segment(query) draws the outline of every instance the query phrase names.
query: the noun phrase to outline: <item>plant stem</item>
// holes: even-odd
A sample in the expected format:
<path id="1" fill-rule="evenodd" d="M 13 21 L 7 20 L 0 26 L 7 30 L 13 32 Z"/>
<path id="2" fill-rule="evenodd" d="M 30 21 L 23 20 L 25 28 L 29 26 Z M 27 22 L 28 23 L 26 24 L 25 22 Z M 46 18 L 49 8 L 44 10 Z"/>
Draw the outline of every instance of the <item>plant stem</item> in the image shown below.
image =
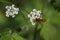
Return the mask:
<path id="1" fill-rule="evenodd" d="M 40 34 L 43 27 L 43 24 L 41 22 L 41 27 L 38 31 L 37 27 L 38 29 L 38 24 L 36 24 L 34 32 L 34 36 L 33 40 L 38 40 L 36 39 L 38 35 L 39 39 L 40 40 L 44 40 L 43 37 L 42 38 Z"/>
<path id="2" fill-rule="evenodd" d="M 37 35 L 37 30 L 38 24 L 36 24 L 34 32 L 34 35 L 33 40 L 36 40 L 36 35 L 37 37 L 36 33 Z"/>
<path id="3" fill-rule="evenodd" d="M 39 33 L 41 33 L 42 27 L 43 29 L 43 23 L 41 23 L 41 28 L 39 29 Z M 41 34 L 40 35 L 40 40 L 44 40 L 44 39 L 41 35 Z"/>

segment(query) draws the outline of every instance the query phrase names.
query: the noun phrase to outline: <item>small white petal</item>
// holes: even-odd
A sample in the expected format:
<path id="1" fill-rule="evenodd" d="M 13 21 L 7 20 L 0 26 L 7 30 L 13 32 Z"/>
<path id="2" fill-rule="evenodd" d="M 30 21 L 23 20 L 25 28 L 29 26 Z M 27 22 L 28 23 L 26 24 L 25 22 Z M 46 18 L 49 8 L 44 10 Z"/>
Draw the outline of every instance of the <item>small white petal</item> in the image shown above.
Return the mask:
<path id="1" fill-rule="evenodd" d="M 15 11 L 14 13 L 13 11 L 13 14 L 17 14 L 19 13 Z"/>
<path id="2" fill-rule="evenodd" d="M 10 16 L 14 15 L 11 11 L 9 14 Z"/>
<path id="3" fill-rule="evenodd" d="M 11 9 L 11 6 L 9 6 L 9 9 Z"/>
<path id="4" fill-rule="evenodd" d="M 32 21 L 32 25 L 35 25 L 34 21 L 33 23 Z"/>
<path id="5" fill-rule="evenodd" d="M 16 5 L 12 4 L 12 8 L 13 7 Z"/>
<path id="6" fill-rule="evenodd" d="M 4 12 L 7 14 L 8 14 L 8 11 Z"/>
<path id="7" fill-rule="evenodd" d="M 11 9 L 11 6 L 6 6 L 5 8 L 7 9 Z"/>
<path id="8" fill-rule="evenodd" d="M 33 16 L 32 14 L 32 18 L 35 19 L 36 19 L 34 14 Z"/>
<path id="9" fill-rule="evenodd" d="M 30 14 L 33 14 L 33 12 L 30 12 Z"/>
<path id="10" fill-rule="evenodd" d="M 31 22 L 33 22 L 33 18 L 31 16 L 30 21 Z"/>
<path id="11" fill-rule="evenodd" d="M 10 7 L 8 6 L 4 7 L 7 9 Z"/>
<path id="12" fill-rule="evenodd" d="M 16 15 L 12 15 L 12 18 L 16 17 L 14 16 Z"/>
<path id="13" fill-rule="evenodd" d="M 19 8 L 16 8 L 16 11 L 19 11 Z"/>
<path id="14" fill-rule="evenodd" d="M 10 16 L 6 14 L 7 18 L 8 17 Z"/>
<path id="15" fill-rule="evenodd" d="M 30 14 L 28 14 L 28 18 L 30 18 Z"/>
<path id="16" fill-rule="evenodd" d="M 19 10 L 19 8 L 13 8 L 13 10 L 18 12 Z"/>
<path id="17" fill-rule="evenodd" d="M 35 15 L 37 13 L 33 12 L 32 11 L 32 15 Z"/>
<path id="18" fill-rule="evenodd" d="M 38 13 L 40 13 L 39 9 L 37 12 Z"/>
<path id="19" fill-rule="evenodd" d="M 41 14 L 42 12 L 40 9 L 39 13 Z"/>
<path id="20" fill-rule="evenodd" d="M 7 9 L 7 11 L 10 11 L 10 9 Z"/>
<path id="21" fill-rule="evenodd" d="M 38 11 L 35 9 L 33 9 L 33 11 Z"/>

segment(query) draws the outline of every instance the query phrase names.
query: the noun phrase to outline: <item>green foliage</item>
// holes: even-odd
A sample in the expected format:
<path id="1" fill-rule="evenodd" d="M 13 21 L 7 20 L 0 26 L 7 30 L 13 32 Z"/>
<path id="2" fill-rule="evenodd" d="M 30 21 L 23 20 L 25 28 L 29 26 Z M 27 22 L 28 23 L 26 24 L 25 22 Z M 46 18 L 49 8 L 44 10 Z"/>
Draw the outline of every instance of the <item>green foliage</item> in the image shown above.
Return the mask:
<path id="1" fill-rule="evenodd" d="M 60 0 L 53 0 L 54 1 L 56 2 L 51 2 L 52 0 L 0 0 L 0 33 L 1 33 L 0 37 L 1 35 L 0 40 L 33 40 L 34 33 L 34 29 L 35 27 L 31 25 L 31 24 L 27 16 L 33 9 L 43 10 L 44 16 L 43 16 L 46 20 L 45 24 L 44 22 L 43 25 L 43 29 L 41 26 L 41 24 L 39 24 L 37 29 L 39 30 L 41 27 L 42 29 L 43 30 L 39 31 L 36 39 L 39 40 L 42 38 L 45 40 L 60 40 L 60 11 L 57 10 L 57 7 L 59 10 L 60 6 Z M 12 4 L 15 4 L 16 6 L 16 7 L 20 8 L 19 14 L 17 15 L 16 16 L 13 20 L 13 18 L 7 18 L 5 15 L 5 10 L 6 12 L 5 6 L 10 5 Z M 21 30 L 16 30 L 19 28 L 21 28 Z M 28 27 L 28 30 L 25 29 L 27 29 Z M 56 6 L 56 10 L 55 8 Z M 51 5 L 52 4 L 54 5 Z M 25 28 L 25 27 L 26 27 L 27 28 Z M 41 36 L 41 37 L 40 38 L 40 36 Z"/>
<path id="2" fill-rule="evenodd" d="M 1 36 L 0 40 L 27 40 L 23 38 L 22 37 L 15 33 L 11 34 L 9 33 L 4 34 L 6 35 L 2 35 L 2 38 Z"/>

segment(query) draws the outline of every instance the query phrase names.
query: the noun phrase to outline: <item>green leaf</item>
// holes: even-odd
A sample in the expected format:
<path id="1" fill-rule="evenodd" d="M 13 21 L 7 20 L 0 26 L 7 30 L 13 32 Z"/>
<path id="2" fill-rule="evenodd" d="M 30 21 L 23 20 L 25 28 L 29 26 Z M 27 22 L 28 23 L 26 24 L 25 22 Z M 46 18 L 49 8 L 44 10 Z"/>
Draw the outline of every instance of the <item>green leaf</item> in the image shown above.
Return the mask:
<path id="1" fill-rule="evenodd" d="M 22 37 L 15 33 L 13 33 L 12 36 L 13 39 L 16 40 L 27 40 L 23 38 Z"/>

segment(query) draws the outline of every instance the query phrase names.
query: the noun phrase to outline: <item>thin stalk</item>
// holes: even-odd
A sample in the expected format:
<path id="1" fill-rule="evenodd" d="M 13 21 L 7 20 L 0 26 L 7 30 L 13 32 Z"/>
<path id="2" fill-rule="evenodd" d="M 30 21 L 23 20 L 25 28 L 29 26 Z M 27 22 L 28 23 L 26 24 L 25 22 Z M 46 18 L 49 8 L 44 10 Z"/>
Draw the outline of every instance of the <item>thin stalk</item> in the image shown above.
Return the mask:
<path id="1" fill-rule="evenodd" d="M 43 23 L 41 23 L 41 27 L 38 31 L 38 24 L 36 24 L 34 32 L 33 40 L 38 40 L 36 39 L 38 34 L 39 38 L 40 36 L 39 40 L 44 40 L 43 37 L 42 38 L 40 34 L 43 27 Z"/>
<path id="2" fill-rule="evenodd" d="M 40 40 L 44 40 L 44 39 L 41 35 L 41 31 L 43 27 L 43 23 L 41 23 L 41 28 L 39 30 L 40 36 Z"/>
<path id="3" fill-rule="evenodd" d="M 15 27 L 16 26 L 14 22 L 14 18 L 9 17 L 11 18 L 9 18 L 8 26 L 12 31 L 11 35 L 14 31 L 13 31 Z"/>
<path id="4" fill-rule="evenodd" d="M 37 34 L 36 36 L 37 32 L 38 24 L 36 24 L 34 31 L 34 35 L 33 40 L 36 40 L 36 38 Z"/>

